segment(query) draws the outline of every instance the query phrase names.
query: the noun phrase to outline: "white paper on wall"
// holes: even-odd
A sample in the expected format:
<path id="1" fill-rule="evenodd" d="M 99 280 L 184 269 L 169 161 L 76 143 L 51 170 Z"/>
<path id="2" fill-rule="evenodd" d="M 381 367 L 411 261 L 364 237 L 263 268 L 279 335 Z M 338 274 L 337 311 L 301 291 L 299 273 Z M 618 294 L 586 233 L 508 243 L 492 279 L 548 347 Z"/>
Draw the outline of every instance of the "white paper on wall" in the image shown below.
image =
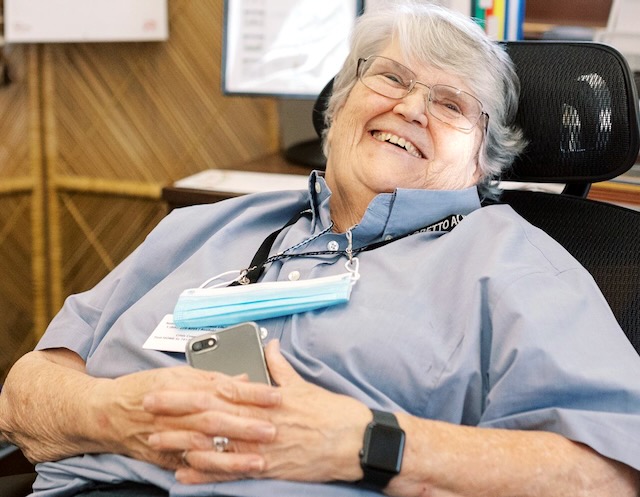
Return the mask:
<path id="1" fill-rule="evenodd" d="M 9 43 L 54 42 L 140 41 L 160 41 L 168 39 L 168 23 L 167 0 L 4 0 L 5 32 L 5 41 Z"/>

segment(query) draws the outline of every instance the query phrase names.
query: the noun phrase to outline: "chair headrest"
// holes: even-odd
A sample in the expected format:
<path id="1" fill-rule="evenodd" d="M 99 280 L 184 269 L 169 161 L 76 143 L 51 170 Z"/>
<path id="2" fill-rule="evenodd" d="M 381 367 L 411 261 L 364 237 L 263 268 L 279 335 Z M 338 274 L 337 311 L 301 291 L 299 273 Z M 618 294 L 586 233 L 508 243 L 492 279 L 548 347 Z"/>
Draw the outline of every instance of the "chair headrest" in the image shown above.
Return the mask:
<path id="1" fill-rule="evenodd" d="M 638 120 L 638 98 L 633 76 L 623 56 L 611 46 L 592 42 L 558 41 L 522 41 L 518 42 L 504 42 L 507 51 L 514 62 L 521 85 L 519 107 L 516 119 L 529 143 L 522 155 L 518 157 L 504 178 L 512 181 L 531 182 L 590 183 L 611 179 L 630 169 L 636 161 L 640 145 L 640 134 Z M 325 126 L 323 117 L 332 88 L 331 80 L 316 100 L 312 117 L 315 129 L 320 137 Z"/>
<path id="2" fill-rule="evenodd" d="M 325 86 L 317 98 L 312 111 L 312 120 L 314 128 L 318 136 L 321 137 L 323 132 L 326 127 L 324 119 L 324 114 L 327 108 L 328 102 L 333 90 L 333 77 Z"/>

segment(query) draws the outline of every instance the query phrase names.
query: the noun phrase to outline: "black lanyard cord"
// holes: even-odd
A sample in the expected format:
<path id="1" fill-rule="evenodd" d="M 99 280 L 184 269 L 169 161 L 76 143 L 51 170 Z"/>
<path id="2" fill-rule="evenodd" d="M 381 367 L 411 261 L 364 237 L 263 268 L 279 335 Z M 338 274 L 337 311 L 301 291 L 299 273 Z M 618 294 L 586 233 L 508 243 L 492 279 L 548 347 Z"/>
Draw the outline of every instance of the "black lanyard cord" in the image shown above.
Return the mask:
<path id="1" fill-rule="evenodd" d="M 289 254 L 287 253 L 280 253 L 269 257 L 269 253 L 278 235 L 285 229 L 294 224 L 302 217 L 306 214 L 311 213 L 311 209 L 305 209 L 294 216 L 283 226 L 276 230 L 266 237 L 253 257 L 249 267 L 242 271 L 241 277 L 228 286 L 246 285 L 257 282 L 265 269 L 266 265 L 279 260 L 298 257 L 310 257 L 322 255 L 348 255 L 348 250 L 338 251 L 315 251 Z M 373 250 L 398 240 L 420 233 L 438 231 L 450 231 L 465 217 L 461 214 L 453 214 L 435 223 L 426 226 L 414 231 L 395 237 L 384 240 L 352 250 L 352 256 L 362 252 Z"/>
<path id="2" fill-rule="evenodd" d="M 269 253 L 278 235 L 286 228 L 294 224 L 306 214 L 311 213 L 311 209 L 307 208 L 294 215 L 286 224 L 274 231 L 266 237 L 258 249 L 253 258 L 248 269 L 244 270 L 239 280 L 233 282 L 228 286 L 244 285 L 257 282 L 263 272 L 269 258 Z"/>

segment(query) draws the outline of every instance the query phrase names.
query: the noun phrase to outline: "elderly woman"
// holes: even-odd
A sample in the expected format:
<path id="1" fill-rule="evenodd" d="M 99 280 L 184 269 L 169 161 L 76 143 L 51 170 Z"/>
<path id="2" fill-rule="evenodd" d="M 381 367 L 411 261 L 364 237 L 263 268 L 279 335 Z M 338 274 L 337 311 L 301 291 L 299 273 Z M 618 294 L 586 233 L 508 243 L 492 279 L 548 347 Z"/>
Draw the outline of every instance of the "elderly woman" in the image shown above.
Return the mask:
<path id="1" fill-rule="evenodd" d="M 309 191 L 262 194 L 176 211 L 160 224 L 143 245 L 92 291 L 69 298 L 38 346 L 15 365 L 0 398 L 0 431 L 39 464 L 35 496 L 100 495 L 340 496 L 369 495 L 379 491 L 396 496 L 635 496 L 640 488 L 640 363 L 588 273 L 551 239 L 501 204 L 481 208 L 480 200 L 494 195 L 491 183 L 523 147 L 520 132 L 512 127 L 519 87 L 509 58 L 469 19 L 421 1 L 363 15 L 355 30 L 351 53 L 337 77 L 327 114 L 327 174 L 312 173 Z M 265 282 L 307 280 L 322 288 L 325 276 L 349 274 L 350 298 L 312 309 L 281 309 L 281 315 L 260 319 L 273 386 L 184 367 L 185 354 L 143 345 L 156 328 L 165 326 L 183 289 L 198 287 L 204 278 L 235 270 L 257 288 Z"/>

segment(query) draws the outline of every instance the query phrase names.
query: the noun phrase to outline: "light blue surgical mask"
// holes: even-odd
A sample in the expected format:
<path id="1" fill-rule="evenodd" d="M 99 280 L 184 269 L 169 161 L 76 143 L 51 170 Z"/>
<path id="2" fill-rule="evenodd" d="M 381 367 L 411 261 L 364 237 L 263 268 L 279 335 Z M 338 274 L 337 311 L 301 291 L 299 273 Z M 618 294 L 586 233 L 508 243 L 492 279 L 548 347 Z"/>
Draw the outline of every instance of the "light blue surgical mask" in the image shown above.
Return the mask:
<path id="1" fill-rule="evenodd" d="M 174 309 L 173 318 L 175 324 L 181 328 L 197 328 L 226 326 L 247 321 L 252 321 L 295 314 L 345 303 L 349 300 L 352 287 L 359 278 L 358 259 L 353 258 L 346 263 L 347 272 L 338 275 L 298 281 L 259 282 L 247 285 L 205 287 L 213 280 L 220 277 L 211 278 L 198 288 L 188 289 L 182 292 Z"/>

